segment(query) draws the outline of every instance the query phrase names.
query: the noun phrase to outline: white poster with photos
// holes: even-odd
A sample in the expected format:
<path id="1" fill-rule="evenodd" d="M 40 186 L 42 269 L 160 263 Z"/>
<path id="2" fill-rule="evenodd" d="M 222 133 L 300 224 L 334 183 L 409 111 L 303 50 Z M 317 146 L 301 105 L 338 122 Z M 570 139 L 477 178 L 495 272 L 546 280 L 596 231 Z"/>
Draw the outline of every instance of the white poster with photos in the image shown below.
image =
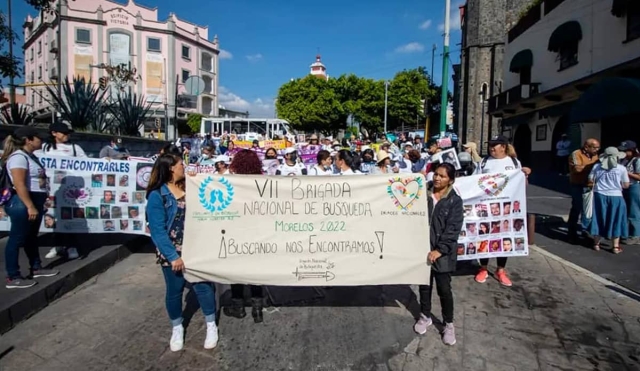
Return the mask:
<path id="1" fill-rule="evenodd" d="M 431 161 L 433 162 L 448 163 L 454 166 L 456 170 L 460 170 L 461 168 L 457 153 L 455 148 L 450 148 L 434 154 Z"/>
<path id="2" fill-rule="evenodd" d="M 45 205 L 45 213 L 41 227 L 41 232 L 71 233 L 113 233 L 146 234 L 145 212 L 146 202 L 146 189 L 153 164 L 148 162 L 107 160 L 82 158 L 47 156 L 40 156 L 40 161 L 47 171 L 51 187 L 50 195 Z M 10 221 L 3 212 L 0 221 L 0 230 L 9 231 Z"/>
<path id="3" fill-rule="evenodd" d="M 463 199 L 464 215 L 464 223 L 459 237 L 457 249 L 458 260 L 469 260 L 486 258 L 524 256 L 528 256 L 528 246 L 526 224 L 526 178 L 520 169 L 499 174 L 486 174 L 457 178 L 454 186 Z"/>

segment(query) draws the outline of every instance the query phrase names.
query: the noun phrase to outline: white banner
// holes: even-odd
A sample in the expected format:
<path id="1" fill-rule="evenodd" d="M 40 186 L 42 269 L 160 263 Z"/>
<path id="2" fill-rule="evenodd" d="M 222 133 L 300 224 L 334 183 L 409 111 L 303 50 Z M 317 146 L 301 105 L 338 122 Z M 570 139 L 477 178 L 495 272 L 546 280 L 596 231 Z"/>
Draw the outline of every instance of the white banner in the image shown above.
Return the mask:
<path id="1" fill-rule="evenodd" d="M 425 180 L 421 174 L 320 177 L 221 176 L 205 174 L 187 177 L 187 201 L 183 253 L 187 279 L 192 282 L 203 281 L 298 286 L 312 286 L 396 284 L 425 284 L 429 282 L 430 269 L 426 260 L 429 249 L 429 231 Z"/>
<path id="2" fill-rule="evenodd" d="M 455 181 L 455 188 L 463 199 L 465 216 L 457 250 L 459 260 L 468 260 L 484 258 L 524 256 L 528 255 L 528 247 L 526 223 L 526 177 L 519 169 L 500 174 L 485 174 L 459 178 Z"/>

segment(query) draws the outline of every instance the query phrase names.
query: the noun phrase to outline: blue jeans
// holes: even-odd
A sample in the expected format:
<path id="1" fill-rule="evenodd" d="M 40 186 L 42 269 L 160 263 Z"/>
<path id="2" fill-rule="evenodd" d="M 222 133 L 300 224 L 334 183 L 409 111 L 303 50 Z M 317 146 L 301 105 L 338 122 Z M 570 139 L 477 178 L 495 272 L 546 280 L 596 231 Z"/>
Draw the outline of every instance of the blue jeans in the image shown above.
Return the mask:
<path id="1" fill-rule="evenodd" d="M 571 185 L 571 194 L 572 200 L 571 205 L 571 209 L 569 213 L 568 224 L 568 235 L 575 235 L 579 227 L 578 223 L 580 216 L 583 212 L 583 200 L 582 198 L 583 194 L 590 191 L 589 189 L 580 185 Z"/>
<path id="2" fill-rule="evenodd" d="M 19 263 L 19 248 L 23 248 L 28 258 L 31 271 L 37 270 L 41 268 L 41 261 L 39 253 L 38 236 L 44 212 L 43 211 L 45 202 L 47 198 L 47 194 L 43 192 L 30 192 L 29 195 L 35 207 L 39 212 L 38 217 L 33 221 L 29 221 L 27 208 L 17 194 L 13 195 L 9 201 L 5 206 L 5 212 L 9 216 L 11 223 L 8 240 L 5 249 L 5 266 L 7 278 L 12 279 L 21 278 L 21 273 Z"/>
<path id="3" fill-rule="evenodd" d="M 640 237 L 640 183 L 630 185 L 629 189 L 625 190 L 624 194 L 627 206 L 629 225 L 629 237 Z"/>
<path id="4" fill-rule="evenodd" d="M 179 272 L 177 273 L 172 271 L 171 267 L 162 267 L 162 269 L 166 285 L 166 307 L 172 326 L 176 326 L 181 325 L 183 321 L 182 312 L 182 303 L 183 293 L 187 282 L 184 278 L 183 274 Z M 198 283 L 193 283 L 192 287 L 195 292 L 201 308 L 205 316 L 206 323 L 215 321 L 215 314 L 216 308 L 214 284 L 209 282 L 200 282 Z"/>

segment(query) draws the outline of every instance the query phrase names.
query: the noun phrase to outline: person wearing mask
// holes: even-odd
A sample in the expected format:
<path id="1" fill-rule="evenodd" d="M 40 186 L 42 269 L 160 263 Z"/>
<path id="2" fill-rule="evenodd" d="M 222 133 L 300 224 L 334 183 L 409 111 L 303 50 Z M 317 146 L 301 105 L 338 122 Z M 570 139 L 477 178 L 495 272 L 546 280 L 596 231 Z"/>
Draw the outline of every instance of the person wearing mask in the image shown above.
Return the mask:
<path id="1" fill-rule="evenodd" d="M 99 158 L 103 158 L 121 160 L 126 160 L 130 156 L 128 150 L 124 148 L 122 144 L 123 142 L 120 137 L 115 137 L 111 140 L 110 145 L 103 147 L 99 154 Z"/>
<path id="2" fill-rule="evenodd" d="M 214 166 L 216 170 L 216 174 L 223 175 L 230 174 L 228 166 L 230 162 L 230 160 L 228 156 L 224 155 L 218 155 L 214 160 Z"/>
<path id="3" fill-rule="evenodd" d="M 572 152 L 568 159 L 571 189 L 572 202 L 568 220 L 568 238 L 571 243 L 575 243 L 578 238 L 578 230 L 579 226 L 578 221 L 583 211 L 583 195 L 591 191 L 588 187 L 588 176 L 598 160 L 598 153 L 600 149 L 600 144 L 598 140 L 591 138 L 585 141 L 582 148 Z"/>
<path id="4" fill-rule="evenodd" d="M 353 170 L 352 165 L 353 167 L 353 155 L 349 150 L 343 149 L 338 151 L 335 158 L 335 164 L 339 175 L 353 175 L 359 173 Z"/>
<path id="5" fill-rule="evenodd" d="M 70 142 L 70 136 L 73 131 L 69 125 L 61 121 L 57 121 L 50 125 L 49 130 L 51 134 L 51 141 L 43 145 L 42 151 L 37 151 L 36 154 L 39 152 L 46 155 L 87 158 L 84 151 L 80 146 Z M 65 256 L 69 259 L 77 259 L 79 255 L 77 248 L 73 246 L 77 245 L 77 235 L 69 233 L 58 233 L 54 232 L 54 240 L 55 246 L 44 257 L 48 259 L 52 259 L 58 256 Z"/>
<path id="6" fill-rule="evenodd" d="M 482 160 L 478 152 L 477 144 L 473 142 L 466 142 L 462 147 L 463 151 L 470 154 L 473 162 L 476 163 L 480 163 Z"/>
<path id="7" fill-rule="evenodd" d="M 568 172 L 568 157 L 570 153 L 571 142 L 568 138 L 567 134 L 562 134 L 560 139 L 556 145 L 556 151 L 557 163 L 559 175 L 566 175 Z"/>
<path id="8" fill-rule="evenodd" d="M 35 278 L 56 276 L 60 272 L 43 268 L 38 247 L 38 235 L 44 212 L 44 205 L 49 195 L 49 182 L 44 168 L 34 153 L 42 147 L 41 135 L 33 126 L 21 126 L 5 138 L 1 162 L 13 186 L 13 193 L 10 199 L 4 205 L 5 213 L 12 219 L 5 251 L 6 289 L 20 289 L 32 287 L 36 284 Z M 19 264 L 19 253 L 20 247 L 24 249 L 30 263 L 30 274 L 27 279 L 22 276 Z"/>
<path id="9" fill-rule="evenodd" d="M 627 140 L 621 143 L 618 149 L 625 153 L 625 158 L 621 163 L 626 167 L 630 180 L 630 184 L 629 188 L 623 191 L 627 208 L 629 223 L 629 238 L 623 242 L 628 245 L 640 245 L 640 154 L 634 141 Z"/>
<path id="10" fill-rule="evenodd" d="M 182 350 L 184 345 L 184 334 L 182 304 L 183 295 L 187 282 L 183 275 L 185 267 L 181 255 L 184 233 L 184 228 L 186 212 L 185 187 L 185 166 L 181 157 L 169 154 L 161 155 L 155 163 L 151 173 L 146 193 L 147 202 L 146 212 L 151 239 L 156 247 L 157 262 L 161 265 L 166 287 L 165 303 L 172 328 L 172 335 L 170 341 L 170 350 L 176 352 Z M 216 323 L 215 285 L 210 282 L 192 282 L 191 285 L 205 317 L 206 326 L 205 349 L 214 349 L 218 342 L 218 331 Z"/>
<path id="11" fill-rule="evenodd" d="M 213 154 L 214 150 L 213 147 L 208 146 L 204 146 L 201 151 L 202 153 L 198 160 L 197 159 L 196 165 L 201 166 L 213 165 L 215 162 Z"/>
<path id="12" fill-rule="evenodd" d="M 250 150 L 240 150 L 234 157 L 230 165 L 231 174 L 246 175 L 262 175 L 262 164 L 256 153 Z M 232 284 L 231 289 L 232 297 L 231 302 L 231 306 L 225 306 L 223 311 L 227 316 L 241 319 L 246 316 L 246 312 L 244 302 L 244 293 L 246 285 L 240 284 Z M 263 314 L 264 292 L 262 286 L 254 285 L 249 285 L 249 290 L 251 294 L 252 312 L 254 323 L 263 323 Z"/>
<path id="13" fill-rule="evenodd" d="M 593 249 L 599 252 L 601 237 L 605 237 L 611 240 L 613 247 L 612 251 L 615 255 L 621 252 L 620 239 L 628 237 L 628 226 L 627 211 L 623 196 L 623 189 L 628 189 L 630 184 L 628 172 L 625 166 L 619 164 L 619 161 L 625 157 L 625 153 L 620 152 L 616 147 L 608 147 L 593 168 L 588 178 L 589 182 L 593 189 L 593 216 L 587 225 L 583 225 L 594 239 Z"/>
<path id="14" fill-rule="evenodd" d="M 268 148 L 265 153 L 265 160 L 277 160 L 278 156 L 276 149 L 271 147 L 272 148 Z"/>
<path id="15" fill-rule="evenodd" d="M 332 158 L 330 152 L 324 150 L 320 150 L 316 156 L 317 164 L 312 167 L 309 171 L 308 175 L 321 176 L 326 175 L 324 176 L 333 175 L 332 166 Z"/>
<path id="16" fill-rule="evenodd" d="M 363 150 L 362 155 L 362 161 L 360 165 L 360 171 L 365 174 L 368 174 L 374 172 L 374 168 L 376 167 L 376 162 L 374 158 L 374 153 L 372 149 L 368 148 L 367 148 Z"/>
<path id="17" fill-rule="evenodd" d="M 284 152 L 284 162 L 281 164 L 276 172 L 276 175 L 293 176 L 307 175 L 307 170 L 304 164 L 298 162 L 297 151 L 295 147 L 287 147 Z"/>
<path id="18" fill-rule="evenodd" d="M 444 327 L 442 338 L 445 345 L 454 345 L 456 341 L 454 325 L 454 303 L 451 285 L 451 275 L 456 270 L 457 254 L 457 242 L 464 218 L 463 201 L 453 188 L 455 180 L 455 166 L 443 162 L 435 167 L 433 181 L 427 196 L 430 225 L 430 251 L 427 256 L 427 260 L 431 267 L 430 284 L 419 286 L 421 314 L 414 326 L 414 331 L 422 336 L 433 323 L 431 316 L 431 305 L 432 289 L 435 281 L 437 291 L 441 304 Z"/>
<path id="19" fill-rule="evenodd" d="M 528 177 L 532 171 L 527 167 L 523 167 L 515 155 L 515 151 L 509 141 L 505 136 L 495 136 L 488 143 L 489 151 L 489 155 L 482 160 L 476 170 L 476 174 L 499 173 L 519 169 Z M 497 259 L 497 269 L 495 276 L 500 283 L 504 286 L 510 287 L 513 284 L 507 275 L 505 268 L 508 259 L 504 256 Z M 480 259 L 480 269 L 475 277 L 476 282 L 480 283 L 484 283 L 488 277 L 488 265 L 489 259 Z"/>

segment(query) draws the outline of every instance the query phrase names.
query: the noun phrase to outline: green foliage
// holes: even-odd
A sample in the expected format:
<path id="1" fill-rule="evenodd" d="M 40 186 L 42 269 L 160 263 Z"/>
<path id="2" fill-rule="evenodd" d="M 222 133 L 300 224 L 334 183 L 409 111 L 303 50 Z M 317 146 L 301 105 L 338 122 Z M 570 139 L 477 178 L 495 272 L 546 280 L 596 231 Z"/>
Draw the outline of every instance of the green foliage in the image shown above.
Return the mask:
<path id="1" fill-rule="evenodd" d="M 312 76 L 290 81 L 280 87 L 276 104 L 278 116 L 289 121 L 294 128 L 307 131 L 319 131 L 325 133 L 333 133 L 340 129 L 345 129 L 347 117 L 353 115 L 354 120 L 370 132 L 377 132 L 383 130 L 385 98 L 385 81 L 365 78 L 350 74 L 325 80 Z M 418 118 L 423 124 L 426 118 L 423 101 L 428 98 L 431 112 L 440 109 L 439 88 L 432 83 L 424 67 L 398 72 L 390 83 L 388 90 L 388 131 L 403 125 L 414 125 Z"/>
<path id="2" fill-rule="evenodd" d="M 119 135 L 140 136 L 140 131 L 144 124 L 150 116 L 151 103 L 146 103 L 145 96 L 134 94 L 119 94 L 117 103 L 109 106 L 109 112 L 113 117 L 114 125 Z"/>
<path id="3" fill-rule="evenodd" d="M 33 123 L 33 114 L 28 107 L 14 103 L 3 108 L 1 114 L 1 119 L 4 124 L 25 126 Z"/>
<path id="4" fill-rule="evenodd" d="M 187 120 L 187 126 L 190 132 L 186 134 L 188 134 L 199 133 L 200 131 L 202 119 L 204 116 L 200 114 L 194 113 L 188 115 Z"/>
<path id="5" fill-rule="evenodd" d="M 70 122 L 73 129 L 80 130 L 85 130 L 89 127 L 95 127 L 91 124 L 97 121 L 97 117 L 101 115 L 104 108 L 104 98 L 107 91 L 101 91 L 96 84 L 93 84 L 91 80 L 87 81 L 83 78 L 79 77 L 74 77 L 71 83 L 67 77 L 62 84 L 62 95 L 58 94 L 57 86 L 48 84 L 46 86 L 49 96 L 44 98 L 61 114 L 61 118 Z"/>

